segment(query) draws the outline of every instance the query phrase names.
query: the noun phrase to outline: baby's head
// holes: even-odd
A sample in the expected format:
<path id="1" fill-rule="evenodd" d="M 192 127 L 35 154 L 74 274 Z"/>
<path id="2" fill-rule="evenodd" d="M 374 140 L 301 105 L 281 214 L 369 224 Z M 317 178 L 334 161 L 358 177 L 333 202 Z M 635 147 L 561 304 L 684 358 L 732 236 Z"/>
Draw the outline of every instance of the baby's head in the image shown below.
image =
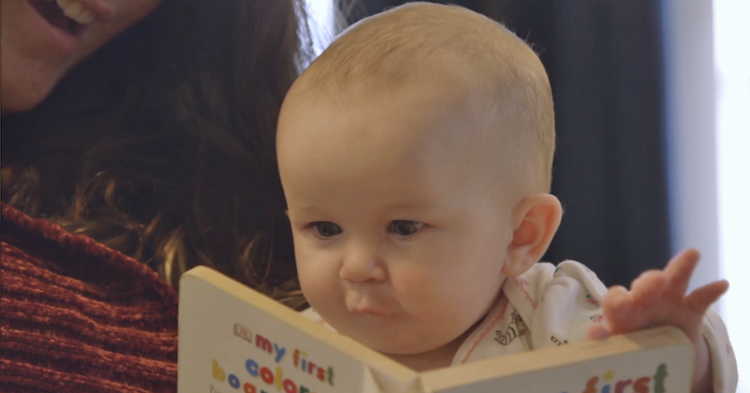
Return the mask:
<path id="1" fill-rule="evenodd" d="M 307 300 L 338 331 L 392 356 L 448 352 L 487 312 L 496 299 L 505 278 L 521 274 L 541 258 L 559 224 L 561 208 L 557 199 L 548 194 L 554 142 L 553 107 L 548 79 L 536 54 L 522 41 L 500 25 L 480 15 L 458 7 L 429 4 L 409 4 L 367 19 L 345 31 L 297 80 L 286 97 L 279 120 L 277 146 L 280 173 L 293 232 L 300 281 Z"/>

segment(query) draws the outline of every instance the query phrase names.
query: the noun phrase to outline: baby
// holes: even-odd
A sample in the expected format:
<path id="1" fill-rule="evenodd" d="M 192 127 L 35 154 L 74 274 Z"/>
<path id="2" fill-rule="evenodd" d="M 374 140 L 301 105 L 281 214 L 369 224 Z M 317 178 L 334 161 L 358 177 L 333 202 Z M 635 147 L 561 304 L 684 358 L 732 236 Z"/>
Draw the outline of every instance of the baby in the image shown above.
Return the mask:
<path id="1" fill-rule="evenodd" d="M 667 324 L 679 326 L 695 343 L 698 359 L 694 376 L 694 391 L 733 391 L 736 384 L 736 366 L 722 321 L 707 309 L 727 288 L 727 281 L 715 282 L 686 295 L 686 286 L 699 256 L 691 249 L 675 257 L 663 271 L 649 271 L 636 280 L 629 291 L 619 286 L 608 291 L 592 272 L 577 262 L 539 263 L 558 227 L 562 213 L 559 200 L 549 193 L 555 136 L 552 96 L 545 70 L 532 49 L 505 28 L 483 16 L 458 7 L 412 3 L 367 19 L 346 30 L 296 81 L 284 101 L 278 124 L 277 149 L 280 174 L 288 205 L 300 281 L 305 296 L 315 311 L 336 330 L 414 369 L 424 370 Z"/>

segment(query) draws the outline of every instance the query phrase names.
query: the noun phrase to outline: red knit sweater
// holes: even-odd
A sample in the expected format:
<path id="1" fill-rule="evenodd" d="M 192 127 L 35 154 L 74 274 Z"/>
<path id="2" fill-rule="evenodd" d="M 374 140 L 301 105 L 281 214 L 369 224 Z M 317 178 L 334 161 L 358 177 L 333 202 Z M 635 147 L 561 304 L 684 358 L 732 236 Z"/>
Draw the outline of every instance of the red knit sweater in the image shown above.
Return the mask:
<path id="1" fill-rule="evenodd" d="M 71 235 L 50 222 L 31 218 L 9 206 L 2 204 L 1 317 L 1 392 L 176 392 L 177 364 L 177 294 L 149 268 L 86 237 Z"/>

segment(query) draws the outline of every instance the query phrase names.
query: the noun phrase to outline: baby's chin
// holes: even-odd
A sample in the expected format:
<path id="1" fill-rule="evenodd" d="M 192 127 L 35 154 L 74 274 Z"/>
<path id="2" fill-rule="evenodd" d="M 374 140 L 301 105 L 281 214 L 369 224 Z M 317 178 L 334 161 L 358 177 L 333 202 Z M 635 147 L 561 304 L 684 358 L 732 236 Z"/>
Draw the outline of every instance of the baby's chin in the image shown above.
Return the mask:
<path id="1" fill-rule="evenodd" d="M 422 372 L 450 366 L 455 358 L 458 348 L 463 342 L 463 335 L 451 341 L 438 344 L 421 343 L 424 345 L 416 346 L 395 345 L 379 346 L 378 351 L 399 363 L 416 371 Z"/>
<path id="2" fill-rule="evenodd" d="M 348 335 L 352 338 L 366 346 L 383 354 L 389 356 L 405 356 L 427 354 L 444 350 L 449 350 L 457 339 L 462 339 L 463 335 L 457 337 L 432 337 L 426 339 L 425 335 L 415 334 L 405 334 L 403 332 L 392 334 L 385 333 L 381 335 L 363 334 Z M 456 350 L 460 343 L 454 347 Z"/>

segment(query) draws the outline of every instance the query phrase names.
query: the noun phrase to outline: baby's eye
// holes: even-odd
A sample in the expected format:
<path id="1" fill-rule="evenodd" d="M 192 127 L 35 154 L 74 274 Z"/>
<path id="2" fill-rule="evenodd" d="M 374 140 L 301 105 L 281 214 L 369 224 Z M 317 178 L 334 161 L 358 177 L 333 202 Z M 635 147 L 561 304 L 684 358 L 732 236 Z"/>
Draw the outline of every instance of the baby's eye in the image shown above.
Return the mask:
<path id="1" fill-rule="evenodd" d="M 331 222 L 320 221 L 308 224 L 308 227 L 314 230 L 317 236 L 323 239 L 328 239 L 342 233 L 342 228 L 338 225 Z"/>
<path id="2" fill-rule="evenodd" d="M 406 237 L 413 235 L 422 228 L 426 224 L 419 222 L 415 221 L 401 220 L 396 220 L 391 222 L 388 228 L 388 231 L 395 234 L 399 236 Z"/>

